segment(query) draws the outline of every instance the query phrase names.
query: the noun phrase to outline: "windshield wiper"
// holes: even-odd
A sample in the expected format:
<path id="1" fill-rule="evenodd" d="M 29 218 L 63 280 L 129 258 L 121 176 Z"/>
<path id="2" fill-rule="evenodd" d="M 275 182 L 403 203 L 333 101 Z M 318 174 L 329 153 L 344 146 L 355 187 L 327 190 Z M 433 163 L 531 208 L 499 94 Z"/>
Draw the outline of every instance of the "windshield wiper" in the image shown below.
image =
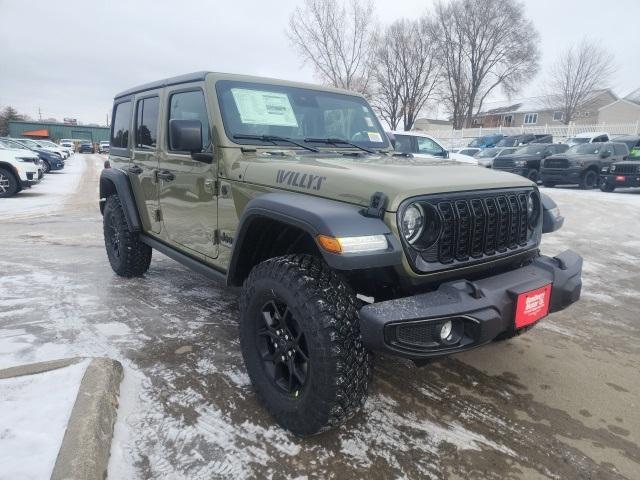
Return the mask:
<path id="1" fill-rule="evenodd" d="M 308 146 L 298 142 L 292 139 L 285 137 L 270 135 L 258 135 L 238 134 L 233 136 L 234 139 L 242 139 L 257 140 L 266 142 L 270 142 L 277 146 L 277 141 L 286 142 L 292 144 L 313 152 L 319 152 L 319 150 L 313 147 Z"/>
<path id="2" fill-rule="evenodd" d="M 367 148 L 363 147 L 351 142 L 344 139 L 334 138 L 305 138 L 304 141 L 311 143 L 321 143 L 337 145 L 338 144 L 343 144 L 351 146 L 372 154 L 375 154 L 376 152 Z"/>

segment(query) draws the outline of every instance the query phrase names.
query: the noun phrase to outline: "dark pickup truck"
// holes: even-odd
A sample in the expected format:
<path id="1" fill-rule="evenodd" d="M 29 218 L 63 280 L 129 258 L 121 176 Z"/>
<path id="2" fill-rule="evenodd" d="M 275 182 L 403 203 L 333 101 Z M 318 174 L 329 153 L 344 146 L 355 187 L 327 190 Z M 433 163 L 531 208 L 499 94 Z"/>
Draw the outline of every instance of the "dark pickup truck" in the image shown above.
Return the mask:
<path id="1" fill-rule="evenodd" d="M 541 161 L 547 157 L 566 151 L 569 147 L 564 144 L 538 143 L 532 143 L 517 150 L 512 154 L 499 157 L 494 160 L 493 165 L 493 169 L 506 171 L 524 176 L 535 182 L 539 181 Z"/>
<path id="2" fill-rule="evenodd" d="M 552 135 L 546 134 L 517 134 L 519 135 L 507 136 L 501 139 L 495 146 L 498 147 L 516 147 L 526 145 L 532 143 L 552 143 L 553 139 Z"/>
<path id="3" fill-rule="evenodd" d="M 601 143 L 591 143 L 575 145 L 562 154 L 554 155 L 545 159 L 542 165 L 540 176 L 544 186 L 552 187 L 558 184 L 577 184 L 583 189 L 593 189 L 599 186 L 601 172 L 606 171 L 613 163 L 626 160 L 630 151 L 625 143 L 603 142 Z"/>

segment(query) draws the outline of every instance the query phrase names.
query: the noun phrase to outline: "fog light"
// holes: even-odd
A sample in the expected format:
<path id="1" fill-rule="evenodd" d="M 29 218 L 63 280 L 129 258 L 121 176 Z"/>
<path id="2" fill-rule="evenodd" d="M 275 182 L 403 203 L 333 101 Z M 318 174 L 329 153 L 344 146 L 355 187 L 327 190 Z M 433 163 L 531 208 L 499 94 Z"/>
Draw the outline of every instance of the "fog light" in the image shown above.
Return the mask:
<path id="1" fill-rule="evenodd" d="M 449 320 L 442 324 L 441 328 L 440 329 L 440 336 L 441 340 L 447 340 L 451 335 L 453 326 L 451 321 Z"/>

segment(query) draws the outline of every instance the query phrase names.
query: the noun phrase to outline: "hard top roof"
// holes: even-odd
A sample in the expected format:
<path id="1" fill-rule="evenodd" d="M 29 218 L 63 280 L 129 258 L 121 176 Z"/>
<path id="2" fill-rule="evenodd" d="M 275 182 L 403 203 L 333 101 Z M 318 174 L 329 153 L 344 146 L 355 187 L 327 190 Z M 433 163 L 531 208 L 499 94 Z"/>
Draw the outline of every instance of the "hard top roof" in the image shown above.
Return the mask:
<path id="1" fill-rule="evenodd" d="M 263 83 L 270 83 L 280 85 L 319 90 L 331 91 L 337 93 L 362 96 L 356 92 L 346 90 L 333 87 L 312 84 L 300 82 L 295 82 L 284 80 L 265 77 L 207 71 L 200 71 L 155 81 L 124 90 L 113 97 L 117 99 L 145 91 L 176 85 L 200 81 L 204 81 L 207 76 L 215 76 L 217 80 L 230 80 Z"/>

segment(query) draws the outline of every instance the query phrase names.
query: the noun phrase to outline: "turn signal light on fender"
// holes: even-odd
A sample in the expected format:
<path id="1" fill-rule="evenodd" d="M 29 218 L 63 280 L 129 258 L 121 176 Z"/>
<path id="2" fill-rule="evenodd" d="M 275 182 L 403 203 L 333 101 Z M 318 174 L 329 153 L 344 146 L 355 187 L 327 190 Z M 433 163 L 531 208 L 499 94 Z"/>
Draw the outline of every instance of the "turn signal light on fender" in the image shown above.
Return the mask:
<path id="1" fill-rule="evenodd" d="M 319 244 L 327 252 L 336 254 L 355 253 L 360 253 L 386 250 L 388 246 L 387 238 L 383 235 L 375 235 L 351 237 L 333 237 L 325 235 L 319 235 L 317 238 Z"/>

